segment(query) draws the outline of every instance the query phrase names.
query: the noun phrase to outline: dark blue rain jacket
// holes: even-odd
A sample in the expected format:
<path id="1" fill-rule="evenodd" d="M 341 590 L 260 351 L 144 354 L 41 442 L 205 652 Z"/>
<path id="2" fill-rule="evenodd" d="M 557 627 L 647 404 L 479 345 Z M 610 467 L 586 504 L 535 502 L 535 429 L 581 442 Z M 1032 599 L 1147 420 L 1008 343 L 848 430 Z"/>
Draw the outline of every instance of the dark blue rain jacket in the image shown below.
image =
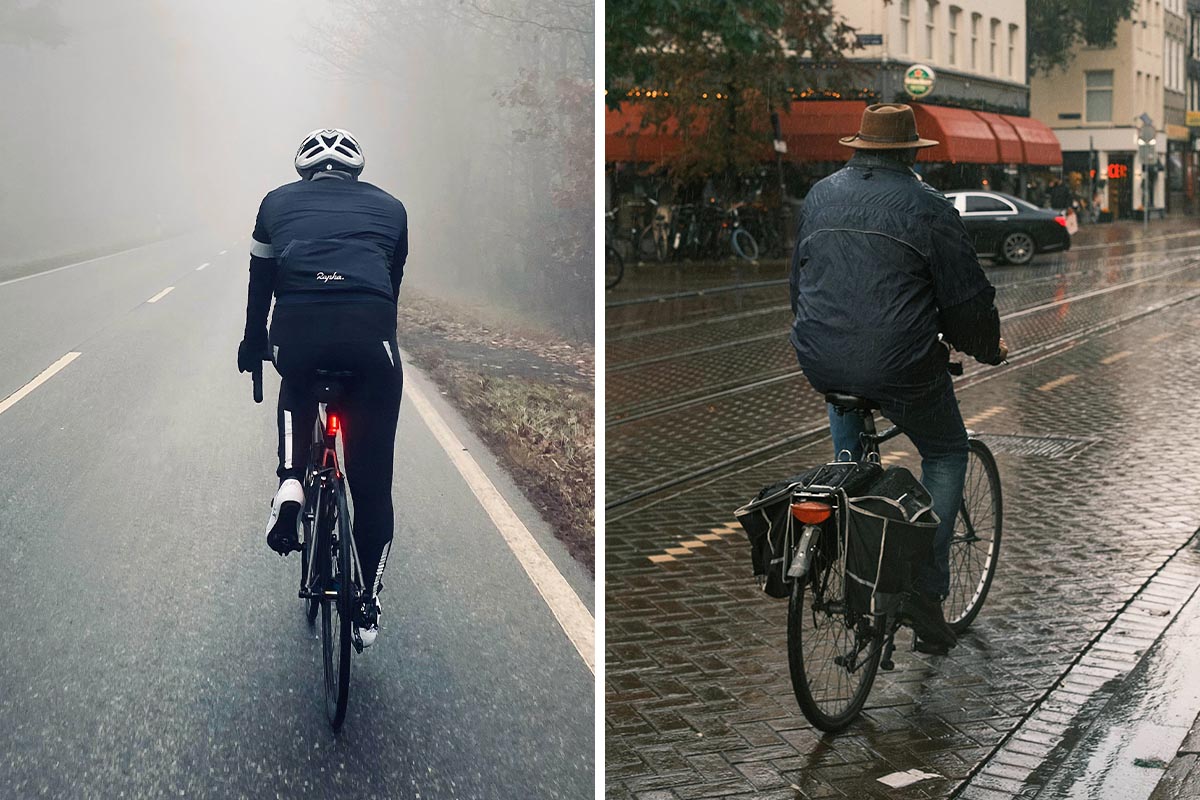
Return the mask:
<path id="1" fill-rule="evenodd" d="M 370 183 L 348 178 L 320 176 L 283 185 L 266 195 L 260 206 L 253 232 L 245 340 L 264 345 L 267 319 L 273 295 L 276 309 L 272 317 L 272 339 L 323 338 L 333 335 L 341 340 L 394 338 L 396 321 L 395 307 L 408 253 L 408 230 L 406 210 L 400 201 Z"/>
<path id="2" fill-rule="evenodd" d="M 995 356 L 999 332 L 993 289 L 981 269 L 973 245 L 952 203 L 943 194 L 921 182 L 910 168 L 875 155 L 859 152 L 839 171 L 814 185 L 805 200 L 790 276 L 791 303 L 794 317 L 791 339 L 804 374 L 819 392 L 841 390 L 885 402 L 912 402 L 925 396 L 945 378 L 948 350 L 936 340 L 941 331 L 961 349 L 982 359 Z M 947 331 L 946 314 L 953 319 Z"/>

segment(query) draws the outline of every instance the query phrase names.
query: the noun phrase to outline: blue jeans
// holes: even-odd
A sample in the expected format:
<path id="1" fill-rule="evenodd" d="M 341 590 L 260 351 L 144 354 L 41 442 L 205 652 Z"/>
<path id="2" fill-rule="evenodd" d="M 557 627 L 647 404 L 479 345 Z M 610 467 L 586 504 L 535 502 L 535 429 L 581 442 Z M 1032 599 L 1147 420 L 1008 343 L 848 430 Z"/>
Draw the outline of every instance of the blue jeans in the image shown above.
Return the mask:
<path id="1" fill-rule="evenodd" d="M 930 392 L 918 402 L 881 402 L 881 412 L 911 440 L 922 457 L 921 481 L 932 497 L 934 510 L 940 521 L 935 536 L 932 560 L 919 567 L 916 579 L 916 589 L 941 601 L 949 592 L 949 548 L 961 502 L 968 457 L 967 434 L 948 374 L 933 386 Z M 832 405 L 828 408 L 835 455 L 847 449 L 854 460 L 861 460 L 862 450 L 859 434 L 863 432 L 863 419 L 856 413 L 838 414 Z"/>

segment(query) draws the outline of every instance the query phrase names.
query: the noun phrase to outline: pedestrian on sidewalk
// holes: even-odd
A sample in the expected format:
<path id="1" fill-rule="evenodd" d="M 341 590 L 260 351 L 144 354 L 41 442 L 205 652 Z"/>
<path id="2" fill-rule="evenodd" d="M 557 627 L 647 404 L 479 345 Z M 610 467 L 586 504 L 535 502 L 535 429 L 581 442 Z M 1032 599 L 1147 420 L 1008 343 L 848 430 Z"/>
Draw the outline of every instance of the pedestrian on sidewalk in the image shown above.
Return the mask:
<path id="1" fill-rule="evenodd" d="M 932 558 L 920 568 L 909 612 L 917 635 L 930 652 L 944 653 L 956 643 L 940 607 L 949 590 L 949 547 L 962 496 L 968 453 L 967 436 L 948 372 L 949 349 L 938 337 L 982 362 L 998 365 L 1007 355 L 994 302 L 995 292 L 980 266 L 972 243 L 954 206 L 943 194 L 918 180 L 912 168 L 919 150 L 939 143 L 919 137 L 912 108 L 901 104 L 876 104 L 864 110 L 859 132 L 839 141 L 856 151 L 844 168 L 816 184 L 808 195 L 801 216 L 790 276 L 791 305 L 794 316 L 791 340 L 806 378 L 818 392 L 845 392 L 877 401 L 883 414 L 911 439 L 922 456 L 922 481 L 930 492 L 939 521 Z M 861 459 L 862 418 L 853 414 L 840 415 L 828 407 L 835 455 L 848 450 L 854 459 Z"/>

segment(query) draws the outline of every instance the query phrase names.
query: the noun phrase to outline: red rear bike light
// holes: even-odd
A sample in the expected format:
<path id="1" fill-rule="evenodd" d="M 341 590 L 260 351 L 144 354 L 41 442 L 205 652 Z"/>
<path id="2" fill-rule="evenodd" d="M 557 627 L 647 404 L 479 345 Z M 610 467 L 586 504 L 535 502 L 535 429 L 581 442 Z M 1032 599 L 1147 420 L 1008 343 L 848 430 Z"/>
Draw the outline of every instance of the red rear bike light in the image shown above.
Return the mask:
<path id="1" fill-rule="evenodd" d="M 801 522 L 807 524 L 819 524 L 827 520 L 832 512 L 831 506 L 825 503 L 810 501 L 791 504 L 792 515 Z"/>
<path id="2" fill-rule="evenodd" d="M 339 433 L 341 425 L 339 417 L 333 414 L 328 414 L 326 432 L 327 436 L 334 437 Z"/>
<path id="3" fill-rule="evenodd" d="M 1064 227 L 1068 226 L 1067 225 L 1066 218 L 1062 215 L 1055 216 L 1055 221 Z"/>

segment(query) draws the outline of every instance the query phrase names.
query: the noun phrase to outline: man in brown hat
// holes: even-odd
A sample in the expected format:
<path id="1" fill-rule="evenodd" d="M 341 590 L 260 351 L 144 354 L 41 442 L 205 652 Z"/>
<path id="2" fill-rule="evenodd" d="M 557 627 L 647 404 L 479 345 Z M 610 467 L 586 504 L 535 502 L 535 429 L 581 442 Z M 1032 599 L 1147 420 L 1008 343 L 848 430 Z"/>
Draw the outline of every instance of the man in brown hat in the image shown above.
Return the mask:
<path id="1" fill-rule="evenodd" d="M 819 392 L 837 391 L 870 398 L 912 441 L 922 456 L 922 481 L 932 496 L 939 523 L 932 560 L 920 568 L 914 594 L 905 605 L 923 650 L 944 653 L 956 643 L 940 607 L 949 590 L 948 550 L 962 496 L 968 453 L 966 432 L 947 370 L 949 349 L 938 337 L 985 363 L 998 364 L 1007 356 L 994 303 L 995 292 L 980 267 L 974 248 L 951 201 L 919 180 L 912 168 L 919 150 L 939 143 L 919 137 L 912 108 L 899 104 L 877 104 L 865 109 L 859 132 L 839 141 L 856 151 L 845 167 L 816 184 L 805 199 L 791 270 L 792 343 L 805 376 Z M 828 409 L 835 452 L 849 451 L 855 459 L 861 458 L 862 420 L 855 414 L 840 415 Z"/>

